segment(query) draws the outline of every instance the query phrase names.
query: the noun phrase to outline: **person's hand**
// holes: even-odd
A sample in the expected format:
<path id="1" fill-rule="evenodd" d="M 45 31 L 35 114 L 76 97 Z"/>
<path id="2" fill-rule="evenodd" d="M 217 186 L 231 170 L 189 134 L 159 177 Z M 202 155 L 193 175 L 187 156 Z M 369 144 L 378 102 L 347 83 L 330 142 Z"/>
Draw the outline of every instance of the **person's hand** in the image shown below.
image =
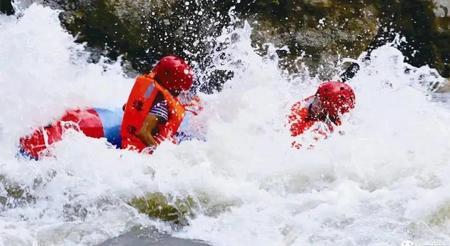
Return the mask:
<path id="1" fill-rule="evenodd" d="M 143 123 L 142 127 L 138 133 L 136 135 L 138 138 L 148 146 L 153 146 L 157 145 L 157 142 L 153 135 L 153 133 L 157 126 L 159 120 L 156 116 L 152 114 L 148 114 Z"/>

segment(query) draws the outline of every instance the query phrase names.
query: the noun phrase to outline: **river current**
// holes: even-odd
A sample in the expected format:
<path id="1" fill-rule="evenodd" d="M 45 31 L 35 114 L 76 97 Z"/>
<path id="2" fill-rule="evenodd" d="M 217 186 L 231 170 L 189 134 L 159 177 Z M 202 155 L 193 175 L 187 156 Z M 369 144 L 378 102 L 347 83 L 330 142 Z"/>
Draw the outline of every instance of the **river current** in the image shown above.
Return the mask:
<path id="1" fill-rule="evenodd" d="M 121 107 L 133 84 L 133 79 L 125 75 L 119 62 L 111 64 L 103 60 L 95 64 L 87 62 L 89 55 L 84 46 L 77 43 L 60 25 L 57 11 L 34 4 L 14 16 L 0 16 L 0 176 L 9 183 L 24 187 L 29 197 L 8 201 L 8 206 L 0 205 L 0 245 L 94 245 L 121 234 L 138 225 L 152 226 L 178 237 L 203 240 L 215 245 L 399 245 L 412 242 L 418 245 L 450 245 L 450 108 L 445 96 L 436 96 L 428 90 L 427 84 L 443 81 L 428 67 L 415 68 L 406 63 L 403 55 L 391 44 L 376 49 L 369 60 L 358 59 L 362 69 L 349 83 L 354 87 L 357 99 L 355 110 L 346 117 L 338 132 L 325 140 L 315 143 L 313 148 L 297 150 L 290 147 L 292 139 L 286 126 L 286 116 L 293 103 L 314 93 L 320 81 L 306 72 L 288 76 L 279 69 L 275 53 L 261 57 L 251 47 L 249 24 L 224 30 L 218 41 L 229 41 L 226 48 L 211 55 L 215 68 L 233 71 L 234 77 L 226 83 L 222 91 L 210 95 L 200 94 L 206 107 L 195 123 L 201 125 L 205 140 L 186 141 L 177 146 L 166 142 L 151 156 L 113 148 L 103 139 L 91 139 L 72 131 L 52 149 L 55 156 L 39 161 L 28 160 L 17 155 L 18 139 L 36 127 L 44 125 L 58 118 L 66 109 L 91 106 L 108 108 Z M 149 218 L 139 213 L 127 203 L 131 198 L 158 191 L 176 197 L 191 197 L 200 203 L 187 227 L 174 231 L 166 224 Z M 6 196 L 5 182 L 0 185 L 0 196 Z M 306 135 L 302 141 L 310 141 Z"/>

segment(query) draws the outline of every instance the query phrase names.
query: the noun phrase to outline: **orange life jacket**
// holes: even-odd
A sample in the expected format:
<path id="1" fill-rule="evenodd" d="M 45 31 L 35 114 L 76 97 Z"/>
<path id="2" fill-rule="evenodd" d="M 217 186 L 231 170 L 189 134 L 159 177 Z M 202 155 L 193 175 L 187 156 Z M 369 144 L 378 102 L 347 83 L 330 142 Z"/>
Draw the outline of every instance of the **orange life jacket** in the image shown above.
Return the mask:
<path id="1" fill-rule="evenodd" d="M 142 127 L 144 121 L 155 101 L 158 94 L 161 93 L 167 102 L 168 108 L 168 121 L 164 124 L 158 125 L 158 134 L 155 138 L 159 144 L 165 140 L 171 138 L 177 131 L 185 115 L 185 109 L 178 100 L 171 93 L 156 82 L 153 78 L 152 74 L 148 75 L 144 75 L 137 78 L 129 97 L 126 105 L 121 128 L 122 148 L 128 148 L 140 151 L 147 147 L 136 135 Z"/>

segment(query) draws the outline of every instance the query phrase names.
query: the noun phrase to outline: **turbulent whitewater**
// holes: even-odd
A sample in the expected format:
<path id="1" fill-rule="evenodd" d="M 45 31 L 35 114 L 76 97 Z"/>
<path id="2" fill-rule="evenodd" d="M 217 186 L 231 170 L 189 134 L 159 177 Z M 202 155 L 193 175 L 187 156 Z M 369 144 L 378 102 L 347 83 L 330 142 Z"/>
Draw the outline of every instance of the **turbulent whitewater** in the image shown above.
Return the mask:
<path id="1" fill-rule="evenodd" d="M 196 140 L 176 145 L 165 143 L 151 156 L 115 149 L 103 139 L 89 139 L 76 132 L 69 133 L 62 142 L 54 145 L 55 158 L 50 157 L 38 162 L 17 157 L 18 138 L 56 119 L 68 108 L 93 106 L 110 108 L 123 106 L 134 80 L 125 76 L 119 63 L 111 64 L 105 61 L 94 64 L 87 62 L 89 53 L 59 26 L 58 12 L 39 5 L 32 5 L 17 16 L 0 16 L 0 175 L 9 182 L 25 187 L 32 198 L 14 201 L 0 208 L 0 245 L 95 245 L 125 232 L 135 225 L 151 225 L 179 237 L 204 240 L 213 245 L 398 245 L 409 240 L 417 244 L 450 245 L 450 113 L 447 100 L 435 100 L 425 85 L 440 81 L 428 67 L 415 68 L 405 63 L 403 55 L 391 44 L 374 50 L 371 61 L 360 60 L 361 72 L 349 82 L 354 88 L 357 96 L 356 108 L 346 119 L 339 131 L 327 140 L 316 143 L 312 150 L 295 150 L 290 147 L 292 140 L 286 127 L 286 116 L 293 103 L 313 93 L 319 81 L 306 73 L 288 76 L 278 69 L 276 55 L 258 56 L 252 48 L 250 38 L 251 28 L 246 24 L 240 28 L 226 30 L 217 40 L 229 43 L 227 48 L 211 55 L 215 68 L 232 70 L 235 75 L 220 93 L 199 96 L 205 101 L 205 110 L 197 121 L 203 126 L 206 141 Z M 189 226 L 173 232 L 169 225 L 148 218 L 126 204 L 131 198 L 157 191 L 177 197 L 192 197 L 200 203 Z M 0 196 L 6 196 L 5 186 L 0 185 Z"/>

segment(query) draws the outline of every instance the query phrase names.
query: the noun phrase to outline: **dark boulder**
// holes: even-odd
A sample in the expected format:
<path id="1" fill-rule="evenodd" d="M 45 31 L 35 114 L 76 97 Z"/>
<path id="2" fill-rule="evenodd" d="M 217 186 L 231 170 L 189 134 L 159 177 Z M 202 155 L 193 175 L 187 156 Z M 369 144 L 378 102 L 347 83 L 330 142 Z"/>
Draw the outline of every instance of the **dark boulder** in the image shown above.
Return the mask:
<path id="1" fill-rule="evenodd" d="M 408 43 L 399 48 L 407 58 L 409 63 L 415 66 L 429 65 L 437 69 L 442 76 L 446 77 L 450 77 L 450 69 L 449 65 L 450 59 L 450 17 L 449 12 L 450 2 L 443 1 L 421 0 L 403 0 L 401 1 L 377 0 L 377 7 L 380 11 L 380 16 L 382 28 L 380 28 L 376 39 L 372 44 L 373 47 L 383 44 L 387 41 L 391 41 L 397 33 L 405 37 Z"/>
<path id="2" fill-rule="evenodd" d="M 211 61 L 209 55 L 217 45 L 214 37 L 220 34 L 223 28 L 230 25 L 239 25 L 243 22 L 231 23 L 230 10 L 242 20 L 248 20 L 253 27 L 252 41 L 255 48 L 260 54 L 266 53 L 265 43 L 270 42 L 279 48 L 284 46 L 289 49 L 280 49 L 276 52 L 281 57 L 280 66 L 294 73 L 305 65 L 313 72 L 325 78 L 338 73 L 336 65 L 341 58 L 346 57 L 357 58 L 362 52 L 371 50 L 393 39 L 396 33 L 405 36 L 409 42 L 400 48 L 413 66 L 429 65 L 435 68 L 444 76 L 449 76 L 450 37 L 448 8 L 446 0 L 401 0 L 397 1 L 383 0 L 257 0 L 190 0 L 186 1 L 160 0 L 43 0 L 48 4 L 64 10 L 61 14 L 62 23 L 69 32 L 76 36 L 79 42 L 84 42 L 98 54 L 106 55 L 112 59 L 117 59 L 120 55 L 132 70 L 140 73 L 147 72 L 156 61 L 164 55 L 171 54 L 181 55 L 196 64 L 197 69 L 209 71 L 203 81 L 203 90 L 210 91 L 220 88 L 223 82 L 234 74 L 226 71 L 211 69 Z"/>
<path id="3" fill-rule="evenodd" d="M 14 14 L 14 10 L 12 4 L 12 0 L 0 0 L 0 13 L 4 13 L 5 14 L 10 15 Z"/>

